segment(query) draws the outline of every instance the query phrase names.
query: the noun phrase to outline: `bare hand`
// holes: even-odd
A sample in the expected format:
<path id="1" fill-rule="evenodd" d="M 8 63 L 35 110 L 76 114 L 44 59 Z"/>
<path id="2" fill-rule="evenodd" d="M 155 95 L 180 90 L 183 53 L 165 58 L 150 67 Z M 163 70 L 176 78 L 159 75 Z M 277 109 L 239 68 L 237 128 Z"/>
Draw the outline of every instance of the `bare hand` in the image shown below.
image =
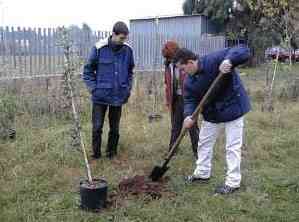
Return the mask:
<path id="1" fill-rule="evenodd" d="M 228 59 L 227 59 L 223 61 L 219 67 L 219 71 L 223 73 L 230 73 L 231 71 L 232 65 L 230 60 Z"/>
<path id="2" fill-rule="evenodd" d="M 193 126 L 195 122 L 191 117 L 192 116 L 187 116 L 184 120 L 183 127 L 187 129 L 193 128 L 191 127 Z"/>

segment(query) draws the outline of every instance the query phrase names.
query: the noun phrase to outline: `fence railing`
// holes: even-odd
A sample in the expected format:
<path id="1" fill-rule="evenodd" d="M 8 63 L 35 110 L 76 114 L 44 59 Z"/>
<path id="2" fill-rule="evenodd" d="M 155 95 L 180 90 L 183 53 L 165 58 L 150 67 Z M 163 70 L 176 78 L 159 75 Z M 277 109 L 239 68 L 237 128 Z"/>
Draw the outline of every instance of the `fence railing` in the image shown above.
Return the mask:
<path id="1" fill-rule="evenodd" d="M 0 78 L 14 78 L 31 76 L 52 75 L 61 74 L 64 62 L 63 59 L 63 49 L 58 44 L 59 32 L 59 28 L 51 29 L 53 28 L 28 28 L 0 27 Z M 77 56 L 81 58 L 86 58 L 92 45 L 98 40 L 108 36 L 110 32 L 92 32 L 88 30 L 84 31 L 78 29 L 74 29 L 69 31 L 70 33 Z"/>
<path id="2" fill-rule="evenodd" d="M 63 73 L 63 50 L 57 43 L 59 36 L 59 28 L 28 28 L 0 27 L 0 79 L 20 78 L 41 76 L 58 75 Z M 221 36 L 217 37 L 194 37 L 186 35 L 174 36 L 170 36 L 166 34 L 157 34 L 152 36 L 136 33 L 132 33 L 129 37 L 129 44 L 133 47 L 136 69 L 141 71 L 162 69 L 163 63 L 163 59 L 161 53 L 161 49 L 164 43 L 168 40 L 175 40 L 182 46 L 192 50 L 200 55 L 204 55 L 208 53 L 225 47 L 225 38 Z M 98 40 L 108 37 L 110 33 L 106 31 L 100 31 L 94 32 L 90 30 L 85 30 L 78 28 L 70 29 L 70 33 L 74 48 L 75 54 L 73 54 L 84 62 L 88 56 L 90 49 Z"/>

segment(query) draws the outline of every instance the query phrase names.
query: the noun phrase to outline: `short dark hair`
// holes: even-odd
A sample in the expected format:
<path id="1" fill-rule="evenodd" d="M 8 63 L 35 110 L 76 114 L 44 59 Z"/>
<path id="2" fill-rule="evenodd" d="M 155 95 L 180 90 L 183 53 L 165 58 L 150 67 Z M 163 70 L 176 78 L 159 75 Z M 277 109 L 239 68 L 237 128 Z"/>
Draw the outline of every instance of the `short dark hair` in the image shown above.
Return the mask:
<path id="1" fill-rule="evenodd" d="M 129 30 L 127 26 L 124 22 L 120 21 L 118 22 L 116 22 L 113 27 L 113 30 L 112 31 L 117 35 L 122 34 L 127 35 L 129 34 Z"/>
<path id="2" fill-rule="evenodd" d="M 186 64 L 188 61 L 189 60 L 197 60 L 198 58 L 198 56 L 193 52 L 192 51 L 185 48 L 181 48 L 177 50 L 174 56 L 174 63 L 178 63 L 178 62 L 182 64 Z"/>

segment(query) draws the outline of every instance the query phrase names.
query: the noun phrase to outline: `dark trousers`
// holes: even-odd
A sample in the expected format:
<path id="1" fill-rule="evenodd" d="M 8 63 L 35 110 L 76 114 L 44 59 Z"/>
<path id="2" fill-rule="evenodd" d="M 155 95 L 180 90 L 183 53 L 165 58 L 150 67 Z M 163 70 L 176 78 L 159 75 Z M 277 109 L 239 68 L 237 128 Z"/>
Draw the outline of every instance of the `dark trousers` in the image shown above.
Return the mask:
<path id="1" fill-rule="evenodd" d="M 184 105 L 183 96 L 175 96 L 173 102 L 172 106 L 171 119 L 171 136 L 170 140 L 169 149 L 170 150 L 173 145 L 178 137 L 180 133 L 183 126 L 184 116 Z M 189 130 L 189 135 L 191 140 L 193 155 L 194 153 L 195 158 L 197 158 L 197 150 L 199 134 L 199 130 L 196 122 L 195 125 L 190 129 Z"/>
<path id="2" fill-rule="evenodd" d="M 106 152 L 107 156 L 111 158 L 117 154 L 117 147 L 119 139 L 119 127 L 122 107 L 120 106 L 112 106 L 97 104 L 93 104 L 92 111 L 92 145 L 94 156 L 95 157 L 101 157 L 101 149 L 102 135 L 102 131 L 104 123 L 105 118 L 105 114 L 108 108 L 109 108 L 109 112 L 108 116 L 110 129 L 109 128 L 109 133 L 107 147 Z"/>

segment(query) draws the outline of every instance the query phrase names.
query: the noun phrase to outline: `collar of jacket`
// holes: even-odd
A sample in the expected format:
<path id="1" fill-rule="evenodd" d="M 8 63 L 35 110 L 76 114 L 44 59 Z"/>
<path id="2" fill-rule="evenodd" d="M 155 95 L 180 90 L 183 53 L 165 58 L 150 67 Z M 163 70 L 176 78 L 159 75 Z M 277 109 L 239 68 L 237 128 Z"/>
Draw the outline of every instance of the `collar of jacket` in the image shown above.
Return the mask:
<path id="1" fill-rule="evenodd" d="M 97 49 L 104 48 L 102 47 L 108 46 L 109 40 L 109 38 L 112 36 L 110 36 L 104 39 L 99 40 L 95 45 L 95 46 Z M 125 42 L 124 45 L 125 45 L 131 48 L 131 46 Z"/>
<path id="2" fill-rule="evenodd" d="M 190 76 L 194 76 L 198 75 L 203 74 L 202 64 L 202 60 L 199 58 L 198 57 L 198 62 L 197 67 L 198 65 L 198 71 L 192 75 Z"/>

